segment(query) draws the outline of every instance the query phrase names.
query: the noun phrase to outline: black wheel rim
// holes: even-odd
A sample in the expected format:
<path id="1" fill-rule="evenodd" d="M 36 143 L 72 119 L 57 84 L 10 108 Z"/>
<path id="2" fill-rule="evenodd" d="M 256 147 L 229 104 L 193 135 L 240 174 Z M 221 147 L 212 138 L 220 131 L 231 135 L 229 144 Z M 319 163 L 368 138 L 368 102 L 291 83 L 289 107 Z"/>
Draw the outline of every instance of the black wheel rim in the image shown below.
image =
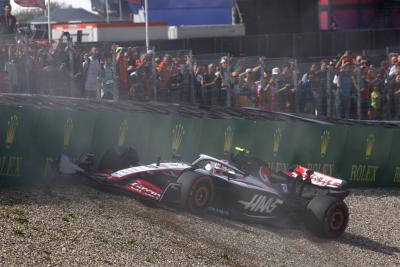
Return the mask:
<path id="1" fill-rule="evenodd" d="M 340 231 L 344 224 L 345 220 L 345 216 L 342 210 L 335 210 L 332 214 L 329 221 L 329 226 L 331 230 L 336 231 Z"/>
<path id="2" fill-rule="evenodd" d="M 209 190 L 207 186 L 203 185 L 198 188 L 197 189 L 194 194 L 194 206 L 197 208 L 201 208 L 207 205 L 209 197 Z"/>

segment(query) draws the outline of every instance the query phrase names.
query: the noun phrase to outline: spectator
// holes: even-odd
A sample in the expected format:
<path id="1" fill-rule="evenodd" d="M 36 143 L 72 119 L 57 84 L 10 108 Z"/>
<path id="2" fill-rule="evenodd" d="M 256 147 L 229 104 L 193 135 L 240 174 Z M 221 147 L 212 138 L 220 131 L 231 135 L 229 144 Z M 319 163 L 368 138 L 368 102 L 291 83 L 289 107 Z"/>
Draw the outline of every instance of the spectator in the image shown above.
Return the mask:
<path id="1" fill-rule="evenodd" d="M 232 72 L 233 83 L 232 98 L 232 106 L 234 107 L 238 107 L 240 106 L 241 88 L 239 75 L 236 72 Z M 247 108 L 248 104 L 248 102 L 246 105 Z"/>
<path id="2" fill-rule="evenodd" d="M 264 72 L 262 77 L 259 82 L 258 80 L 256 87 L 257 87 L 257 107 L 260 109 L 265 109 L 267 110 L 268 105 L 267 100 L 268 98 L 266 92 L 266 86 L 269 82 L 269 78 L 270 78 L 267 72 Z M 262 78 L 263 80 L 263 81 L 261 80 Z"/>
<path id="3" fill-rule="evenodd" d="M 353 58 L 350 51 L 348 50 L 344 51 L 346 52 L 340 57 L 341 58 L 337 61 L 336 68 L 340 68 L 345 66 L 343 65 L 353 64 Z"/>
<path id="4" fill-rule="evenodd" d="M 311 64 L 308 72 L 303 75 L 301 82 L 301 89 L 299 93 L 300 98 L 299 103 L 300 101 L 300 111 L 305 113 L 314 114 L 318 114 L 318 111 L 316 111 L 316 99 L 320 100 L 321 96 L 319 90 L 318 92 L 318 87 L 316 73 L 317 67 L 316 69 L 316 64 Z"/>
<path id="5" fill-rule="evenodd" d="M 354 77 L 352 75 L 352 67 L 350 62 L 346 62 L 341 68 L 337 76 L 336 104 L 336 116 L 339 118 L 344 118 L 348 119 L 350 116 L 350 112 L 351 98 L 352 90 L 355 85 Z"/>
<path id="6" fill-rule="evenodd" d="M 209 63 L 207 72 L 203 77 L 203 83 L 202 87 L 204 91 L 205 99 L 205 104 L 210 105 L 214 104 L 213 103 L 213 96 L 216 89 L 217 82 L 221 79 L 221 75 L 218 71 L 218 73 L 215 72 L 215 68 L 214 64 L 210 64 Z"/>
<path id="7" fill-rule="evenodd" d="M 248 105 L 253 106 L 255 100 L 254 98 L 256 94 L 255 81 L 253 70 L 249 68 L 247 68 L 243 74 L 239 75 L 241 77 L 240 84 L 240 90 L 242 95 L 247 96 L 248 102 L 249 100 Z M 235 79 L 238 81 L 239 83 L 239 79 Z M 234 84 L 235 86 L 235 82 L 234 80 Z"/>
<path id="8" fill-rule="evenodd" d="M 130 89 L 129 78 L 129 73 L 128 69 L 130 60 L 130 54 L 123 48 L 117 48 L 116 65 L 118 79 L 119 93 L 119 97 L 122 99 L 127 99 L 129 96 Z"/>
<path id="9" fill-rule="evenodd" d="M 269 101 L 271 103 L 270 107 L 271 107 L 269 111 L 277 112 L 283 110 L 282 106 L 283 100 L 281 93 L 289 89 L 291 85 L 287 84 L 283 84 L 284 81 L 281 78 L 281 74 L 280 69 L 276 67 L 272 69 L 271 78 L 269 82 L 266 87 L 266 91 L 268 92 L 269 98 L 268 103 Z"/>
<path id="10" fill-rule="evenodd" d="M 165 54 L 162 61 L 157 67 L 157 70 L 159 79 L 158 84 L 158 95 L 160 100 L 169 101 L 170 96 L 170 92 L 171 78 L 173 74 L 173 65 L 172 58 L 169 54 Z"/>
<path id="11" fill-rule="evenodd" d="M 328 86 L 327 82 L 328 70 L 328 65 L 325 61 L 321 61 L 320 64 L 320 68 L 316 73 L 316 91 L 317 95 L 315 97 L 315 102 L 318 116 L 326 116 L 327 114 L 327 92 Z"/>
<path id="12" fill-rule="evenodd" d="M 374 120 L 378 120 L 381 119 L 381 107 L 382 95 L 380 91 L 379 87 L 375 86 L 374 88 L 373 86 L 373 91 L 371 94 L 371 103 L 372 113 L 372 117 Z"/>
<path id="13" fill-rule="evenodd" d="M 197 63 L 194 67 L 194 87 L 196 99 L 198 103 L 203 104 L 204 102 L 204 97 L 202 91 L 202 86 L 204 78 L 203 74 L 204 76 L 205 69 L 203 65 L 197 65 Z"/>
<path id="14" fill-rule="evenodd" d="M 10 41 L 14 39 L 14 35 L 16 32 L 16 18 L 11 14 L 12 8 L 10 4 L 5 4 L 4 6 L 3 13 L 0 17 L 0 34 L 2 34 L 7 35 L 2 37 L 2 40 L 4 37 L 4 40 Z"/>
<path id="15" fill-rule="evenodd" d="M 392 96 L 393 102 L 393 107 L 391 111 L 392 115 L 391 118 L 396 120 L 400 120 L 400 64 L 398 63 L 396 67 L 396 70 L 395 75 L 390 76 L 388 79 L 388 90 Z"/>
<path id="16" fill-rule="evenodd" d="M 394 119 L 396 120 L 400 120 L 400 70 L 399 73 L 396 75 L 395 82 L 394 98 L 395 106 Z"/>
<path id="17" fill-rule="evenodd" d="M 397 55 L 393 55 L 391 58 L 391 65 L 389 67 L 389 77 L 396 75 L 396 66 L 398 62 L 398 57 Z"/>
<path id="18" fill-rule="evenodd" d="M 295 98 L 294 94 L 295 90 L 294 85 L 294 75 L 297 75 L 297 70 L 296 70 L 294 62 L 291 62 L 288 64 L 283 68 L 281 77 L 282 83 L 286 87 L 280 92 L 281 98 L 281 111 L 286 112 L 294 112 L 295 102 Z"/>
<path id="19" fill-rule="evenodd" d="M 78 48 L 74 48 L 73 69 L 74 73 L 73 74 L 73 78 L 75 83 L 75 87 L 76 91 L 72 93 L 72 96 L 79 97 L 83 97 L 85 94 L 85 79 L 83 71 L 83 62 L 85 62 L 85 58 L 87 58 L 87 54 L 85 57 L 85 53 L 82 50 Z"/>
<path id="20" fill-rule="evenodd" d="M 103 90 L 102 98 L 105 99 L 111 100 L 116 99 L 114 100 L 118 99 L 118 92 L 117 88 L 115 84 L 116 77 L 114 69 L 112 65 L 112 60 L 109 56 L 104 59 L 104 64 L 102 72 L 102 79 L 101 77 L 102 85 L 102 92 Z"/>
<path id="21" fill-rule="evenodd" d="M 98 57 L 98 48 L 96 47 L 92 47 L 91 50 L 90 56 L 86 58 L 85 62 L 83 64 L 83 69 L 85 80 L 85 91 L 86 97 L 91 98 L 100 98 L 100 92 L 99 88 L 100 84 L 100 79 L 102 71 L 100 60 Z"/>
<path id="22" fill-rule="evenodd" d="M 361 67 L 362 75 L 361 96 L 361 119 L 367 119 L 368 117 L 368 112 L 370 105 L 371 85 L 373 77 L 373 71 L 370 66 L 369 62 L 363 59 Z"/>
<path id="23" fill-rule="evenodd" d="M 220 62 L 220 66 L 219 76 L 221 80 L 221 86 L 217 87 L 218 93 L 218 104 L 221 106 L 226 106 L 230 107 L 231 105 L 231 93 L 233 82 L 229 63 L 230 59 L 226 57 L 222 57 Z"/>

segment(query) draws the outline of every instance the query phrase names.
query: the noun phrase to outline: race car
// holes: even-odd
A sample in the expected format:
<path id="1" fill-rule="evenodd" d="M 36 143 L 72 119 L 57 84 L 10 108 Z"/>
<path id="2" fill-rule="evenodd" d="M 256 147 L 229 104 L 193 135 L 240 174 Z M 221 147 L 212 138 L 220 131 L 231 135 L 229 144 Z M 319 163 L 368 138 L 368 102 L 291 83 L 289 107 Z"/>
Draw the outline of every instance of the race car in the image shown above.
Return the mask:
<path id="1" fill-rule="evenodd" d="M 62 155 L 59 162 L 59 170 L 65 174 L 80 173 L 100 184 L 115 188 L 154 203 L 163 203 L 198 214 L 210 212 L 229 217 L 254 223 L 266 223 L 293 215 L 302 220 L 307 228 L 319 236 L 330 238 L 336 238 L 344 233 L 349 219 L 349 210 L 344 200 L 349 194 L 344 180 L 313 171 L 298 165 L 292 167 L 285 172 L 274 172 L 269 169 L 267 164 L 256 158 L 251 157 L 245 150 L 238 148 L 235 154 L 228 160 L 220 160 L 207 155 L 201 155 L 191 164 L 180 162 L 162 162 L 159 158 L 156 163 L 148 165 L 139 165 L 139 156 L 133 148 L 125 147 L 114 147 L 103 156 L 97 170 L 93 168 L 95 160 L 93 154 L 83 154 L 75 165 L 67 156 Z"/>

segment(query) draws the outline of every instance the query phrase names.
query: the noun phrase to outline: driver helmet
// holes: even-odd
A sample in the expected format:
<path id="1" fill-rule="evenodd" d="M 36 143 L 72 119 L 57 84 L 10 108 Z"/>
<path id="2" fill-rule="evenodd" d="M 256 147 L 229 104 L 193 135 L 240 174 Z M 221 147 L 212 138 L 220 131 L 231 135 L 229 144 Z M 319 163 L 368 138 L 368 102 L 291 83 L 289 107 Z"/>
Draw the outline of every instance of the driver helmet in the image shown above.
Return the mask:
<path id="1" fill-rule="evenodd" d="M 206 166 L 206 170 L 210 171 L 212 173 L 219 174 L 223 174 L 229 171 L 229 168 L 219 163 L 215 162 L 209 162 Z M 229 161 L 225 160 L 220 160 L 223 162 L 227 164 L 229 164 Z"/>

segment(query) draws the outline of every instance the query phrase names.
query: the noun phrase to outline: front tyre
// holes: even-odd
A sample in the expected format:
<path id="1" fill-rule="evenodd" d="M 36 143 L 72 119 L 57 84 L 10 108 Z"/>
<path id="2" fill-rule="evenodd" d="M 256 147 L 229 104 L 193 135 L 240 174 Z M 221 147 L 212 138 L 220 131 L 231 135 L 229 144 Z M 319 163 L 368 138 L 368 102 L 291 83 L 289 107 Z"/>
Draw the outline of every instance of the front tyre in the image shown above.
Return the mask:
<path id="1" fill-rule="evenodd" d="M 306 218 L 306 227 L 312 232 L 322 237 L 331 238 L 336 238 L 342 235 L 345 231 L 347 227 L 349 219 L 349 211 L 347 205 L 340 199 L 325 195 L 321 195 L 316 197 L 311 200 L 307 207 Z"/>
<path id="2" fill-rule="evenodd" d="M 114 146 L 107 150 L 103 156 L 100 161 L 99 168 L 100 171 L 109 170 L 113 172 L 138 165 L 139 161 L 139 156 L 137 152 L 133 147 L 127 146 Z"/>
<path id="3" fill-rule="evenodd" d="M 200 214 L 205 213 L 212 202 L 214 193 L 214 186 L 212 181 L 210 177 L 195 173 L 196 172 L 186 172 L 178 179 L 181 184 L 181 191 L 180 206 L 181 208 L 193 213 Z"/>

